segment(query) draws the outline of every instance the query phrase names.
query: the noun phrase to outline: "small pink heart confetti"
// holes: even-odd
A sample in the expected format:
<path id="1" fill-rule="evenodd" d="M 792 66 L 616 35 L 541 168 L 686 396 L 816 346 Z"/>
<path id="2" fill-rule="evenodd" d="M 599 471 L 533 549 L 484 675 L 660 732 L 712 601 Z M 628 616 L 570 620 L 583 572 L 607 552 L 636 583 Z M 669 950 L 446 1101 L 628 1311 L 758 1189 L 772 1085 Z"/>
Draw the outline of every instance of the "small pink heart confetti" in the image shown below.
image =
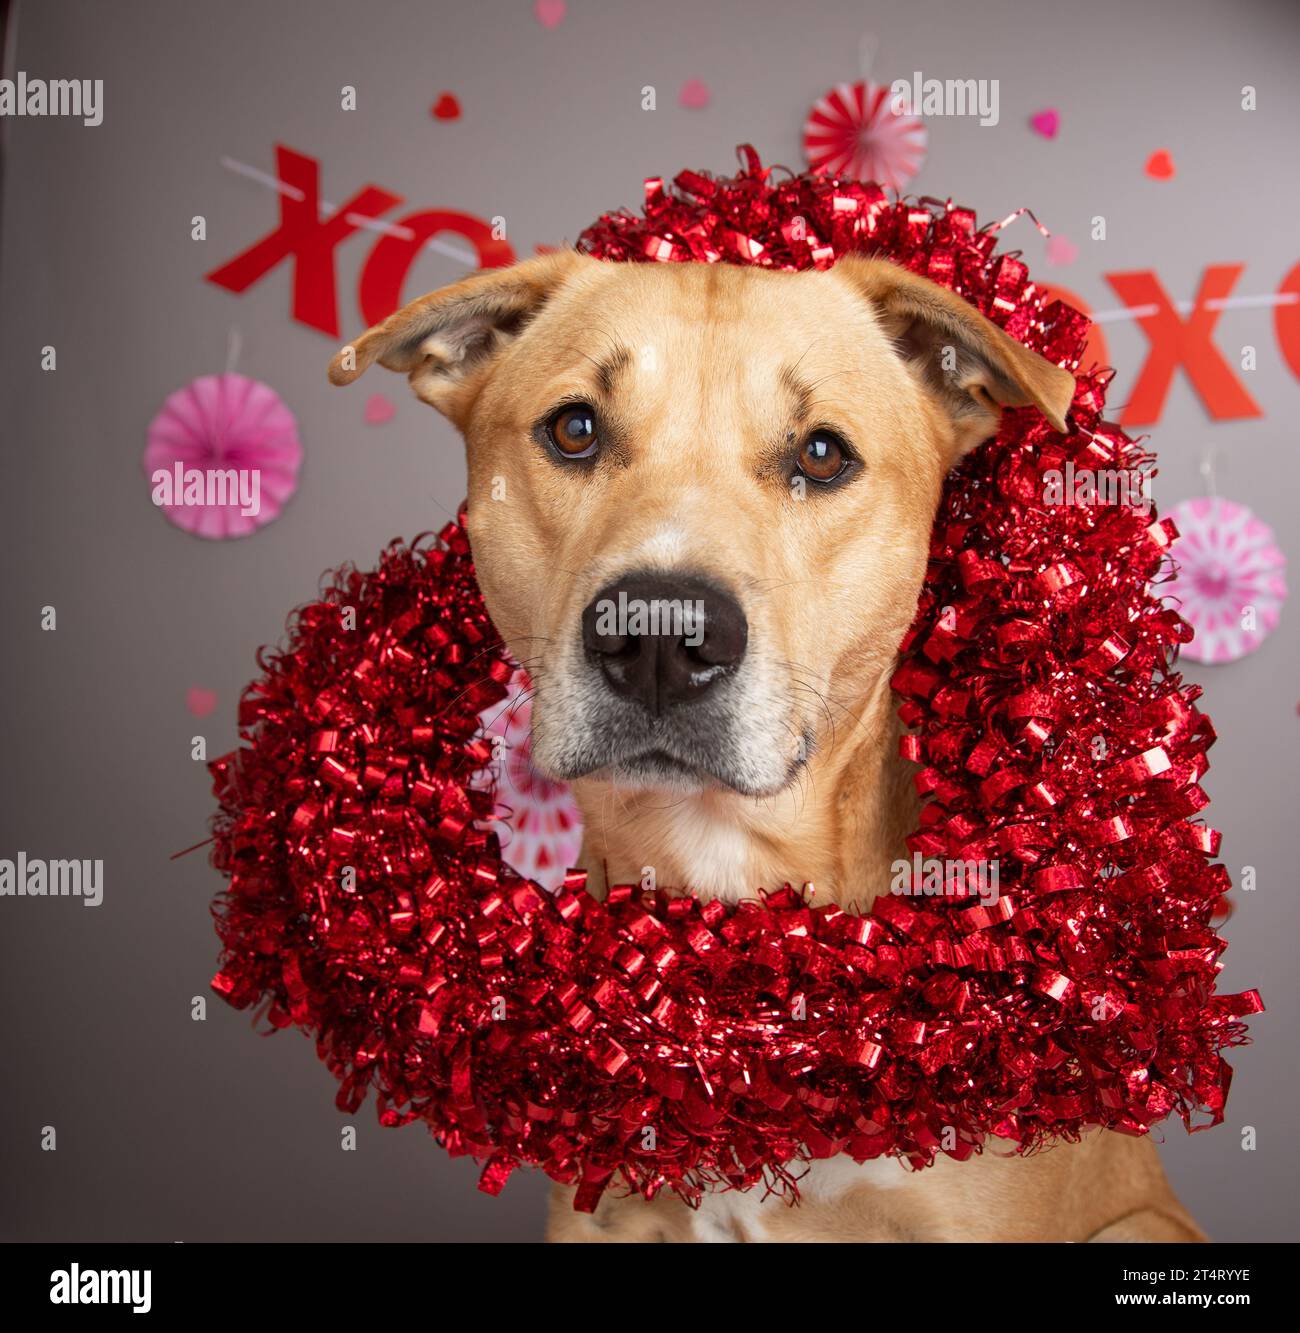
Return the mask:
<path id="1" fill-rule="evenodd" d="M 215 710 L 218 701 L 216 692 L 211 690 L 199 687 L 190 687 L 186 695 L 186 705 L 189 712 L 196 718 L 202 718 L 208 716 Z"/>
<path id="2" fill-rule="evenodd" d="M 364 419 L 367 424 L 374 425 L 381 425 L 387 423 L 395 416 L 396 410 L 393 404 L 381 393 L 373 393 L 365 404 Z"/>
<path id="3" fill-rule="evenodd" d="M 682 85 L 679 94 L 679 105 L 686 109 L 702 109 L 708 106 L 711 100 L 711 93 L 709 87 L 700 79 L 688 79 Z"/>
<path id="4" fill-rule="evenodd" d="M 1058 132 L 1060 120 L 1059 111 L 1055 108 L 1046 108 L 1034 114 L 1030 120 L 1030 125 L 1033 130 L 1046 138 L 1051 139 L 1055 138 Z"/>
<path id="5" fill-rule="evenodd" d="M 567 6 L 564 0 L 536 0 L 534 12 L 538 22 L 543 26 L 550 29 L 557 27 L 566 18 Z"/>
<path id="6" fill-rule="evenodd" d="M 1151 154 L 1146 163 L 1144 168 L 1147 175 L 1156 179 L 1171 179 L 1175 174 L 1175 166 L 1172 158 L 1167 150 L 1161 149 Z"/>
<path id="7" fill-rule="evenodd" d="M 1049 264 L 1060 266 L 1068 265 L 1074 262 L 1079 253 L 1078 246 L 1067 237 L 1059 234 L 1054 234 L 1049 238 L 1046 249 L 1046 257 Z"/>

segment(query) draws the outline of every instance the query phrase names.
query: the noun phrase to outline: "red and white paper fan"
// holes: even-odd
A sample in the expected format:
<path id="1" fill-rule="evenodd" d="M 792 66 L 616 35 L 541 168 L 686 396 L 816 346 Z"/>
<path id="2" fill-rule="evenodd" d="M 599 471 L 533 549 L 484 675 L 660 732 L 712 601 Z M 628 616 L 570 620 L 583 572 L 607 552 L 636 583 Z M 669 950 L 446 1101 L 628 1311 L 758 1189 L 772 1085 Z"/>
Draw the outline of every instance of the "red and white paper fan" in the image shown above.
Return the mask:
<path id="1" fill-rule="evenodd" d="M 864 81 L 851 84 L 843 83 L 830 90 L 812 107 L 804 127 L 803 144 L 807 163 L 812 170 L 831 176 L 878 182 L 900 192 L 917 175 L 926 157 L 927 129 L 919 118 L 896 111 L 891 105 L 890 87 Z"/>
<path id="2" fill-rule="evenodd" d="M 496 826 L 509 862 L 517 871 L 553 891 L 559 887 L 568 868 L 577 864 L 581 852 L 582 818 L 568 786 L 551 780 L 534 767 L 531 757 L 531 681 L 521 669 L 510 682 L 508 698 L 481 714 L 484 732 L 493 742 L 497 767 L 496 787 L 500 825 Z"/>

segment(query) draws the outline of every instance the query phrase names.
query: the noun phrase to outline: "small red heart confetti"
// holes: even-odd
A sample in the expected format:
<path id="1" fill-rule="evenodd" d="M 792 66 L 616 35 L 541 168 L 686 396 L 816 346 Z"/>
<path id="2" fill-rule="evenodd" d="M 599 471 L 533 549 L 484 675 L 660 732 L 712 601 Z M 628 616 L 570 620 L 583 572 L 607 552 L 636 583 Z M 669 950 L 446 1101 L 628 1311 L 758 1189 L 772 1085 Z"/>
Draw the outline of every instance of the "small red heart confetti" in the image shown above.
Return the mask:
<path id="1" fill-rule="evenodd" d="M 1073 263 L 1078 255 L 1078 246 L 1064 235 L 1055 234 L 1049 238 L 1046 249 L 1047 262 L 1053 265 L 1062 266 Z"/>
<path id="2" fill-rule="evenodd" d="M 196 718 L 202 718 L 208 716 L 215 710 L 218 701 L 216 692 L 211 690 L 199 687 L 191 687 L 186 693 L 186 705 L 189 712 Z"/>
<path id="3" fill-rule="evenodd" d="M 700 79 L 688 79 L 681 87 L 679 94 L 679 105 L 684 108 L 693 110 L 702 109 L 708 106 L 711 100 L 711 93 L 709 87 Z"/>
<path id="4" fill-rule="evenodd" d="M 384 424 L 392 419 L 395 415 L 396 410 L 393 404 L 382 393 L 373 393 L 365 404 L 364 419 L 367 424 L 374 425 Z"/>
<path id="5" fill-rule="evenodd" d="M 1155 179 L 1170 179 L 1175 175 L 1176 169 L 1172 158 L 1167 150 L 1161 149 L 1151 154 L 1145 165 L 1145 173 Z"/>
<path id="6" fill-rule="evenodd" d="M 567 6 L 564 0 L 536 0 L 534 12 L 538 22 L 543 26 L 550 29 L 557 27 L 566 18 Z"/>
<path id="7" fill-rule="evenodd" d="M 1050 139 L 1055 138 L 1059 130 L 1060 118 L 1058 110 L 1054 108 L 1046 108 L 1034 114 L 1030 120 L 1030 125 L 1033 130 L 1044 137 Z"/>
<path id="8" fill-rule="evenodd" d="M 460 104 L 455 95 L 449 92 L 442 92 L 431 109 L 431 115 L 435 118 L 441 120 L 452 120 L 459 119 L 461 114 Z"/>

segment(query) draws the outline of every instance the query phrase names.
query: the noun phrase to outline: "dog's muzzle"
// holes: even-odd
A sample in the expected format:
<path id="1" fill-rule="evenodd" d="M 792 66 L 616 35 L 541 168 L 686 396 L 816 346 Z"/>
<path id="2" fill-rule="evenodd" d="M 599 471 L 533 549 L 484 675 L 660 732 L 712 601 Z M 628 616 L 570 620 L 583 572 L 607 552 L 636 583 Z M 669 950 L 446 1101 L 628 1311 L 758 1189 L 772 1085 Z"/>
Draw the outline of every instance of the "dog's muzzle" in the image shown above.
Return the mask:
<path id="1" fill-rule="evenodd" d="M 570 781 L 596 773 L 616 787 L 697 791 L 719 784 L 743 795 L 768 796 L 790 783 L 810 752 L 811 738 L 802 736 L 780 665 L 765 654 L 737 597 L 715 579 L 695 571 L 628 570 L 600 590 L 581 613 L 557 665 L 540 681 L 534 723 L 533 762 L 553 780 Z"/>
<path id="2" fill-rule="evenodd" d="M 742 608 L 728 593 L 705 581 L 652 574 L 626 576 L 603 589 L 582 612 L 582 639 L 585 652 L 615 694 L 644 707 L 656 719 L 675 706 L 693 703 L 739 667 L 745 653 L 749 626 Z"/>

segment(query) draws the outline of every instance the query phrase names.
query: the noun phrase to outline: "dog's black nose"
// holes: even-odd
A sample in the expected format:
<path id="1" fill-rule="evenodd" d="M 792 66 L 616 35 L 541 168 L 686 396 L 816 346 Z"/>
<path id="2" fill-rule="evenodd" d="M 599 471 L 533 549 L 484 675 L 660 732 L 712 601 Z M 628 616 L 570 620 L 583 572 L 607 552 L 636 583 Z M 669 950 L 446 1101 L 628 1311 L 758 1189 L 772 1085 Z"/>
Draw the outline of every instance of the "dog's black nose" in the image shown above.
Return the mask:
<path id="1" fill-rule="evenodd" d="M 656 716 L 671 706 L 697 698 L 740 663 L 746 650 L 748 627 L 743 610 L 731 596 L 706 582 L 656 574 L 627 576 L 602 590 L 582 612 L 583 644 L 616 693 L 644 704 Z"/>

